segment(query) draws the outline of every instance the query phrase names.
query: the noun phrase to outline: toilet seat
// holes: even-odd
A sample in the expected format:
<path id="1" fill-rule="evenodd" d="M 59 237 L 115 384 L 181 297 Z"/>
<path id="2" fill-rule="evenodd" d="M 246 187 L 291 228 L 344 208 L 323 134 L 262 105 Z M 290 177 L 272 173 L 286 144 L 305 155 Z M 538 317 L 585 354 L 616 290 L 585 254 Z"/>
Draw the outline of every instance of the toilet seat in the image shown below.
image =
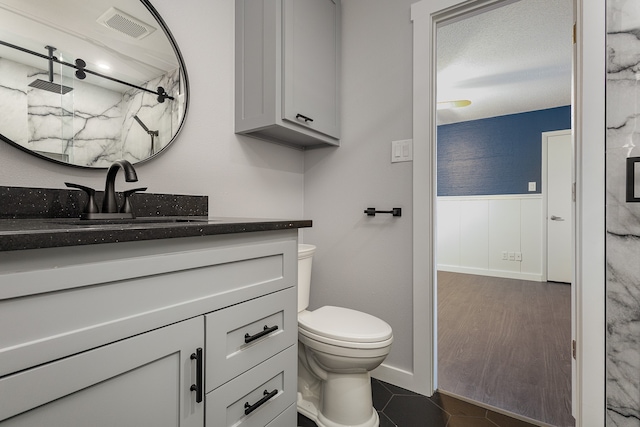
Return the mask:
<path id="1" fill-rule="evenodd" d="M 386 322 L 369 314 L 345 308 L 332 306 L 325 306 L 316 310 L 300 312 L 298 316 L 299 333 L 316 341 L 337 346 L 358 349 L 371 349 L 389 346 L 393 340 L 392 329 Z"/>

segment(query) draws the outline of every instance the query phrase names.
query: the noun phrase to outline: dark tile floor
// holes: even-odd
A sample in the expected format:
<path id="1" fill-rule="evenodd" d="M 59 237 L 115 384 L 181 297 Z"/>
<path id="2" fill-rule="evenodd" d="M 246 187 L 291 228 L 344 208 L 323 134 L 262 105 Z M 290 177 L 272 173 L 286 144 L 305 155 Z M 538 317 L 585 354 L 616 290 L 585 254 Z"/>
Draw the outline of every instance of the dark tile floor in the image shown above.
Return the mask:
<path id="1" fill-rule="evenodd" d="M 372 391 L 374 407 L 378 412 L 380 420 L 380 427 L 499 427 L 531 427 L 537 426 L 466 402 L 444 394 L 437 393 L 429 398 L 372 378 Z M 298 426 L 303 427 L 316 427 L 315 423 L 298 414 Z"/>

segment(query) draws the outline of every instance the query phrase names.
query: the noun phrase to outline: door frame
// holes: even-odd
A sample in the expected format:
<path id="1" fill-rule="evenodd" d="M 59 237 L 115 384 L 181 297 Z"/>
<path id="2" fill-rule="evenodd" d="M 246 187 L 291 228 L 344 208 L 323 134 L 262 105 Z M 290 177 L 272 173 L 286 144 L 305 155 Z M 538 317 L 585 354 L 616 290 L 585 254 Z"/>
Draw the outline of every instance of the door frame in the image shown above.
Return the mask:
<path id="1" fill-rule="evenodd" d="M 576 360 L 577 374 L 572 388 L 576 396 L 573 412 L 578 427 L 590 422 L 605 423 L 605 259 L 604 252 L 605 218 L 604 212 L 605 200 L 605 68 L 606 2 L 587 0 L 574 0 L 575 26 L 572 117 L 575 142 L 576 197 L 575 246 L 575 295 L 573 315 L 576 323 Z M 423 0 L 412 5 L 411 14 L 414 29 L 413 56 L 414 75 L 413 124 L 414 155 L 413 170 L 413 374 L 402 386 L 426 395 L 432 395 L 437 386 L 437 332 L 435 252 L 436 233 L 435 202 L 436 193 L 435 146 L 436 125 L 435 116 L 435 45 L 436 23 L 454 16 L 494 5 L 501 0 Z"/>
<path id="2" fill-rule="evenodd" d="M 542 213 L 542 269 L 541 273 L 542 281 L 547 281 L 548 277 L 547 271 L 548 265 L 548 221 L 548 181 L 547 177 L 548 169 L 548 151 L 549 137 L 564 135 L 572 135 L 572 146 L 575 145 L 573 141 L 573 133 L 571 129 L 564 129 L 555 131 L 542 132 L 542 141 L 541 146 L 542 150 L 541 173 Z M 575 169 L 572 163 L 572 182 L 575 182 Z M 575 165 L 575 150 L 572 149 L 571 158 Z M 575 248 L 575 236 L 572 235 L 572 248 Z M 574 286 L 575 278 L 572 270 L 572 275 L 571 286 Z M 575 223 L 574 212 L 572 212 L 572 224 Z M 572 249 L 572 259 L 575 259 L 575 255 Z"/>

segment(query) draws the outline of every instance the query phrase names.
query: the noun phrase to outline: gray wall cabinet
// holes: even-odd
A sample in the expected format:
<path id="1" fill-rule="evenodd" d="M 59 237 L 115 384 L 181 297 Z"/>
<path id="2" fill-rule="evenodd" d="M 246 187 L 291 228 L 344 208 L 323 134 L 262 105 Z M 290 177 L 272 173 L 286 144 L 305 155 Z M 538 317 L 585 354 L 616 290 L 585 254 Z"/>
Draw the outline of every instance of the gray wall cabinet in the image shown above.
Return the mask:
<path id="1" fill-rule="evenodd" d="M 250 427 L 296 426 L 297 347 L 297 229 L 249 233 L 4 252 L 0 268 L 0 374 L 0 426 L 47 426 L 51 427 L 104 426 L 214 427 L 230 425 Z"/>
<path id="2" fill-rule="evenodd" d="M 339 145 L 340 135 L 340 35 L 341 9 L 340 0 L 236 0 L 236 95 L 235 114 L 236 132 L 277 143 L 304 148 L 316 146 Z"/>

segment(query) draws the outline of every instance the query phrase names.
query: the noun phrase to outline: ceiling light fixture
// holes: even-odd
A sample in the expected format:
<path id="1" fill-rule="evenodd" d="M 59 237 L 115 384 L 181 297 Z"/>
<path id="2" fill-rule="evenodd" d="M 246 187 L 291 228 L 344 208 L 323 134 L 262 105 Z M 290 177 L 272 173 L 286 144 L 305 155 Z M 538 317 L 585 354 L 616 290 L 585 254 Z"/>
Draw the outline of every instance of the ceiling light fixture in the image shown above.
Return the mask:
<path id="1" fill-rule="evenodd" d="M 460 108 L 468 106 L 471 104 L 471 100 L 452 100 L 454 101 L 449 101 L 437 102 L 437 110 Z"/>

